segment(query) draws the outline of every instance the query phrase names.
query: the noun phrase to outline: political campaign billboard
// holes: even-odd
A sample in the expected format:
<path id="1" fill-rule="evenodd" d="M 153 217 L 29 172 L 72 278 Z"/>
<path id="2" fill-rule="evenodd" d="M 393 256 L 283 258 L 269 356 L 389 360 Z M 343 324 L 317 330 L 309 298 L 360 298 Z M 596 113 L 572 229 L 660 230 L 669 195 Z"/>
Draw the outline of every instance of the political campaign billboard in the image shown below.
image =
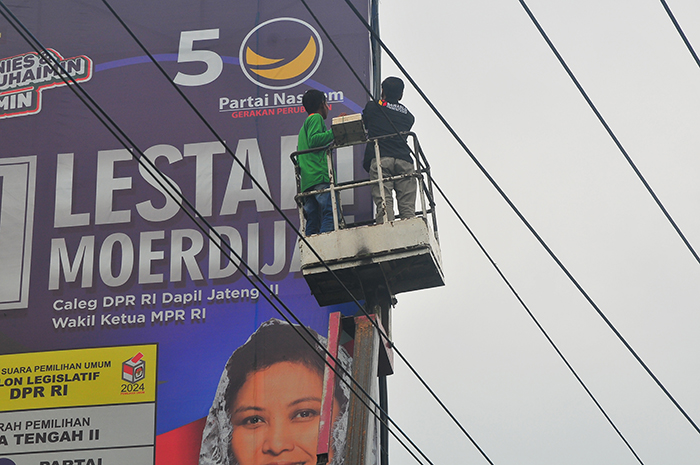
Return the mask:
<path id="1" fill-rule="evenodd" d="M 305 91 L 316 88 L 326 94 L 331 117 L 360 112 L 369 97 L 323 31 L 324 27 L 366 86 L 371 81 L 369 34 L 343 2 L 306 1 L 318 22 L 300 1 L 228 2 L 221 0 L 85 2 L 19 1 L 5 1 L 0 26 L 0 391 L 0 450 L 0 463 L 122 463 L 198 464 L 203 433 L 230 357 L 262 327 L 285 325 L 277 309 L 264 298 L 272 294 L 285 303 L 305 325 L 324 337 L 330 311 L 356 312 L 354 306 L 319 307 L 300 273 L 296 234 L 274 205 L 299 226 L 294 171 L 289 155 L 296 150 L 298 132 L 307 115 L 300 100 Z M 338 180 L 363 179 L 361 147 L 339 149 L 334 155 Z M 342 193 L 341 202 L 346 221 L 370 220 L 372 213 L 368 190 Z M 254 463 L 232 450 L 229 463 Z M 353 4 L 366 16 L 370 2 L 353 0 Z M 306 421 L 315 413 L 312 405 L 295 417 Z M 141 426 L 132 433 L 121 431 L 130 428 L 130 418 Z M 60 76 L 59 64 L 71 78 L 68 85 Z M 83 385 L 102 393 L 80 394 Z M 260 419 L 241 419 L 251 429 Z M 221 240 L 237 253 L 220 250 Z M 93 449 L 120 451 L 95 455 Z M 73 90 L 83 89 L 82 101 Z"/>

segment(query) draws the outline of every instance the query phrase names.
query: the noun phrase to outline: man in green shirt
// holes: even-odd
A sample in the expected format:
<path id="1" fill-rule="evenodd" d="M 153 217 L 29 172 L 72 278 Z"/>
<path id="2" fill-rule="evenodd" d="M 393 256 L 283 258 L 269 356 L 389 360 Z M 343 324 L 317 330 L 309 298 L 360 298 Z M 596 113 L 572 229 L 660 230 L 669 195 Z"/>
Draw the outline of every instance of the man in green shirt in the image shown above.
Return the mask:
<path id="1" fill-rule="evenodd" d="M 298 150 L 302 151 L 318 147 L 322 147 L 333 141 L 333 134 L 331 130 L 327 130 L 324 121 L 327 117 L 329 110 L 324 92 L 314 89 L 310 89 L 304 95 L 302 101 L 304 107 L 309 115 L 300 130 L 298 141 Z M 332 231 L 334 227 L 330 191 L 319 194 L 304 197 L 304 215 L 306 219 L 305 235 L 309 235 Z M 326 150 L 298 155 L 301 179 L 301 192 L 325 189 L 330 186 L 330 182 Z"/>

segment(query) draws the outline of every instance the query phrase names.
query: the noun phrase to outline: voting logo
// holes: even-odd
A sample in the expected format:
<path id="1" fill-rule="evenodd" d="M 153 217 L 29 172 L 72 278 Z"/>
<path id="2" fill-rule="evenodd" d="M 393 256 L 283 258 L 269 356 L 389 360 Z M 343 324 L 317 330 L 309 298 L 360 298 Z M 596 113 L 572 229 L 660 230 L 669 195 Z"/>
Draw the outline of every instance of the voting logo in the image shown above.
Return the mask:
<path id="1" fill-rule="evenodd" d="M 145 378 L 145 362 L 143 359 L 143 354 L 140 352 L 133 357 L 122 364 L 122 379 L 130 383 L 137 383 Z"/>

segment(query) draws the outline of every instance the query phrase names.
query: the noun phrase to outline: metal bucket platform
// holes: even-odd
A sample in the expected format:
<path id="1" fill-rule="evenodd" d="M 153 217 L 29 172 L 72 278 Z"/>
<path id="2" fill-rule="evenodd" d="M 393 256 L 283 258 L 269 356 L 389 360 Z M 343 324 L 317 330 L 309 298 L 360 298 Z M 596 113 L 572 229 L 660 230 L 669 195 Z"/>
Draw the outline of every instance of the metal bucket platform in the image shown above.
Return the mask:
<path id="1" fill-rule="evenodd" d="M 295 166 L 298 193 L 295 198 L 298 205 L 301 229 L 304 231 L 303 198 L 328 190 L 331 194 L 334 223 L 334 231 L 304 236 L 308 244 L 299 241 L 301 271 L 319 305 L 324 306 L 371 298 L 372 294 L 383 288 L 389 296 L 404 292 L 437 287 L 445 284 L 440 251 L 430 168 L 414 132 L 405 132 L 398 135 L 412 138 L 415 172 L 385 178 L 378 168 L 378 179 L 336 183 L 334 177 L 332 151 L 340 146 L 330 144 L 322 149 L 326 151 L 329 170 L 330 187 L 320 191 L 308 191 L 300 193 L 300 176 L 297 157 L 302 154 L 320 150 L 312 149 L 292 153 L 291 158 Z M 337 194 L 343 190 L 378 185 L 382 196 L 381 201 L 386 212 L 386 205 L 383 183 L 388 180 L 393 182 L 407 177 L 414 178 L 417 184 L 417 196 L 420 206 L 415 217 L 368 225 L 346 224 L 338 210 Z M 395 136 L 389 135 L 366 139 L 361 118 L 345 116 L 338 124 L 359 124 L 359 128 L 337 128 L 334 119 L 334 129 L 345 135 L 351 134 L 350 140 L 343 140 L 343 147 L 362 143 L 373 143 L 377 166 L 381 166 L 379 147 L 379 139 Z"/>
<path id="2" fill-rule="evenodd" d="M 404 292 L 442 286 L 444 282 L 439 244 L 432 229 L 424 217 L 418 216 L 413 218 L 340 230 L 306 237 L 309 244 L 320 256 L 335 276 L 326 268 L 306 244 L 300 242 L 301 269 L 313 295 L 321 306 L 343 303 L 354 300 L 338 281 L 338 278 L 357 299 L 365 299 L 365 287 L 385 284 L 392 295 Z"/>

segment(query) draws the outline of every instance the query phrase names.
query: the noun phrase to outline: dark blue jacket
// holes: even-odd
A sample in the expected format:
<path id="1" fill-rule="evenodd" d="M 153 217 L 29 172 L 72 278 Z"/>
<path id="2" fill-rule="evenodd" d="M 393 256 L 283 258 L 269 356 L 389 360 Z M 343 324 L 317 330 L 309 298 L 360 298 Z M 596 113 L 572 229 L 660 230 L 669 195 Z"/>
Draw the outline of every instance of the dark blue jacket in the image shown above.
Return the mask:
<path id="1" fill-rule="evenodd" d="M 363 112 L 364 123 L 370 138 L 400 132 L 409 131 L 414 124 L 415 118 L 405 106 L 397 102 L 393 103 L 382 100 L 368 102 Z M 411 151 L 407 145 L 405 137 L 397 136 L 380 140 L 380 156 L 397 158 L 412 162 Z M 374 148 L 374 143 L 367 143 L 363 164 L 364 170 L 369 171 L 371 160 L 375 157 Z"/>

